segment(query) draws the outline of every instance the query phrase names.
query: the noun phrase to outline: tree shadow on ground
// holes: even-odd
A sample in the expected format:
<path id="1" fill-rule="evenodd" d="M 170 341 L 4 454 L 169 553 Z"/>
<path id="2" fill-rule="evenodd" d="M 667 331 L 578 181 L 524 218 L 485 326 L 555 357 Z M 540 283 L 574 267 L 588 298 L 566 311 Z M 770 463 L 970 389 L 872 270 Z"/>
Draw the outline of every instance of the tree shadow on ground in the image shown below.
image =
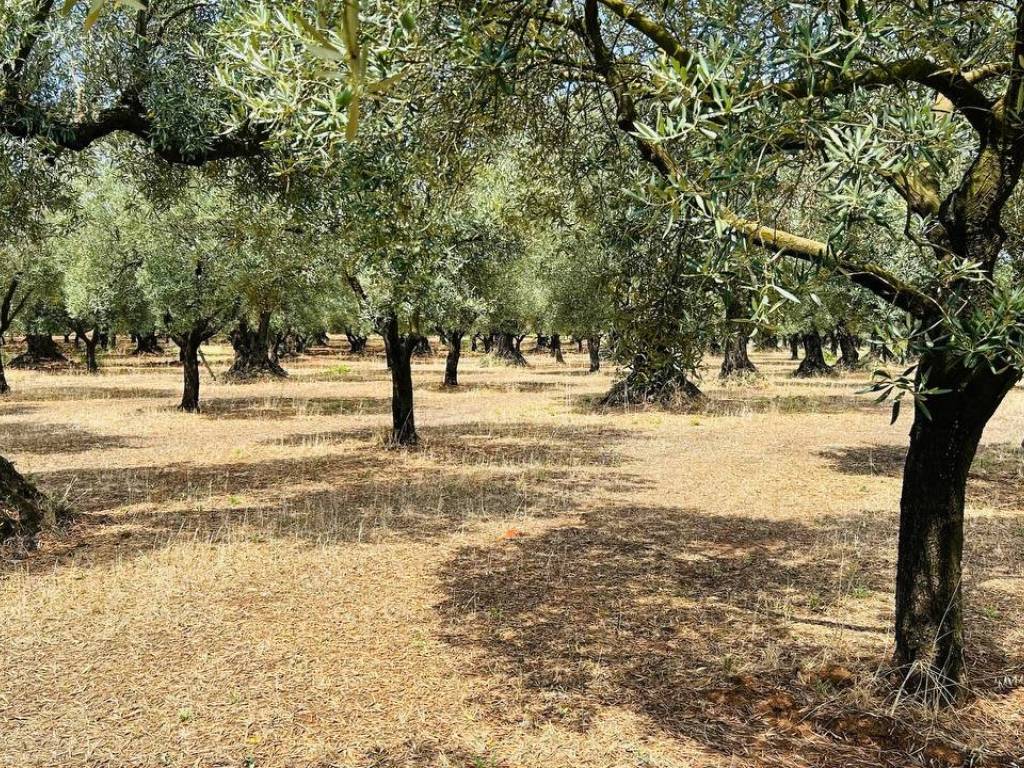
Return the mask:
<path id="1" fill-rule="evenodd" d="M 104 386 L 98 382 L 96 386 L 73 385 L 52 387 L 42 387 L 14 391 L 11 395 L 11 400 L 19 402 L 45 402 L 87 400 L 106 400 L 119 399 L 132 400 L 180 397 L 180 392 L 170 388 Z"/>
<path id="2" fill-rule="evenodd" d="M 446 598 L 438 608 L 447 622 L 445 640 L 463 652 L 471 671 L 496 678 L 505 694 L 495 704 L 494 718 L 526 716 L 536 722 L 586 729 L 604 707 L 624 707 L 645 716 L 654 727 L 746 765 L 893 766 L 922 765 L 949 753 L 967 759 L 955 746 L 973 729 L 970 716 L 953 718 L 950 730 L 936 729 L 928 740 L 921 722 L 886 710 L 877 668 L 889 635 L 888 593 L 894 538 L 893 522 L 889 516 L 871 515 L 821 521 L 819 525 L 707 514 L 671 508 L 615 508 L 584 514 L 582 524 L 487 546 L 466 547 L 446 567 L 442 575 Z M 993 639 L 1001 629 L 974 609 L 971 613 L 973 664 L 990 675 L 1006 670 L 1011 662 Z M 837 606 L 868 600 L 867 619 L 854 624 L 837 619 Z M 999 766 L 1010 748 L 1009 734 L 987 745 Z M 837 660 L 835 648 L 841 637 L 852 650 Z"/>
<path id="3" fill-rule="evenodd" d="M 606 467 L 622 465 L 623 459 L 616 446 L 635 435 L 627 430 L 601 426 L 583 426 L 567 424 L 511 424 L 483 422 L 453 425 L 440 425 L 432 427 L 426 436 L 422 450 L 425 455 L 442 465 L 526 465 L 539 464 L 563 467 Z"/>
<path id="4" fill-rule="evenodd" d="M 204 418 L 221 419 L 281 419 L 305 416 L 348 415 L 376 415 L 391 412 L 391 398 L 379 397 L 316 398 L 262 396 L 232 398 L 214 397 L 203 400 L 201 414 Z"/>
<path id="5" fill-rule="evenodd" d="M 878 406 L 867 399 L 851 395 L 758 395 L 755 389 L 748 394 L 716 392 L 696 401 L 680 401 L 679 405 L 665 406 L 654 404 L 627 405 L 626 410 L 638 410 L 649 409 L 713 417 L 740 417 L 771 413 L 803 415 L 830 415 L 844 413 L 882 413 Z M 607 410 L 622 410 L 624 406 L 607 406 L 600 403 L 605 393 L 574 396 L 577 412 L 588 413 Z"/>
<path id="6" fill-rule="evenodd" d="M 0 442 L 8 452 L 46 455 L 57 454 L 71 454 L 115 448 L 132 447 L 133 443 L 123 437 L 94 433 L 68 424 L 54 423 L 9 422 L 0 424 Z"/>
<path id="7" fill-rule="evenodd" d="M 979 447 L 970 471 L 966 499 L 968 506 L 987 506 L 1002 510 L 1015 511 L 1024 510 L 1024 450 L 1014 444 L 990 444 Z M 821 456 L 827 460 L 833 469 L 844 474 L 878 476 L 897 478 L 902 477 L 907 451 L 907 446 L 882 444 L 869 446 L 839 448 L 821 452 Z"/>
<path id="8" fill-rule="evenodd" d="M 80 516 L 63 541 L 48 542 L 31 567 L 46 567 L 73 550 L 96 561 L 114 556 L 109 547 L 116 547 L 120 556 L 161 546 L 183 533 L 203 541 L 286 538 L 319 544 L 350 541 L 431 540 L 492 521 L 573 515 L 593 489 L 582 466 L 607 461 L 610 443 L 627 438 L 628 432 L 588 429 L 524 431 L 524 442 L 516 448 L 510 426 L 483 425 L 455 428 L 456 434 L 485 441 L 500 433 L 510 437 L 498 462 L 488 449 L 458 451 L 447 437 L 436 441 L 436 450 L 394 451 L 375 444 L 347 445 L 336 454 L 211 465 L 175 464 L 129 467 L 60 470 L 33 474 L 32 478 L 43 490 L 61 497 Z M 563 437 L 546 450 L 539 448 L 545 434 Z M 618 481 L 626 492 L 632 480 L 627 477 Z M 570 437 L 580 444 L 576 447 L 565 443 Z"/>

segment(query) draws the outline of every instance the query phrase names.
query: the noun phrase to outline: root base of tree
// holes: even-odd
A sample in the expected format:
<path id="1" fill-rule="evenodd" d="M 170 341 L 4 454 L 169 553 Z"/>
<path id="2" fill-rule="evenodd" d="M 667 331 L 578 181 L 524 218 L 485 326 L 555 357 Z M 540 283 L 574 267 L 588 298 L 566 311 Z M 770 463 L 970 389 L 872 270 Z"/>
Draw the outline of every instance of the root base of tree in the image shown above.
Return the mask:
<path id="1" fill-rule="evenodd" d="M 618 407 L 630 405 L 658 405 L 668 407 L 675 407 L 694 404 L 703 401 L 705 397 L 698 387 L 687 379 L 674 379 L 670 381 L 654 383 L 628 377 L 616 383 L 608 393 L 598 401 L 599 405 L 607 407 Z"/>
<path id="2" fill-rule="evenodd" d="M 225 380 L 235 382 L 245 382 L 266 379 L 282 379 L 288 377 L 288 373 L 277 363 L 269 359 L 258 361 L 235 362 L 225 375 Z"/>
<path id="3" fill-rule="evenodd" d="M 58 522 L 56 513 L 47 497 L 19 473 L 9 461 L 0 457 L 0 543 L 14 542 L 29 550 L 35 549 L 37 536 L 47 522 L 51 524 Z"/>
<path id="4" fill-rule="evenodd" d="M 72 365 L 71 361 L 64 355 L 50 336 L 29 336 L 27 340 L 28 346 L 26 351 L 9 362 L 8 367 L 20 369 L 56 367 L 66 367 Z"/>

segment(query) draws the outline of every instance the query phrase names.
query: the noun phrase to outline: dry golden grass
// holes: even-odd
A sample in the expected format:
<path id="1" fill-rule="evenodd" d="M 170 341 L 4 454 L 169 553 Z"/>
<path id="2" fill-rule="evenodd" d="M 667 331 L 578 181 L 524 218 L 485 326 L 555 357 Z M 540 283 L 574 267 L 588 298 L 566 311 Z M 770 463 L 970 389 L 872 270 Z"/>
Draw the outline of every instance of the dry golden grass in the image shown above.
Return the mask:
<path id="1" fill-rule="evenodd" d="M 1011 765 L 1024 759 L 1024 465 L 1018 445 L 1024 434 L 1024 396 L 1014 391 L 987 431 L 970 487 L 966 583 L 974 696 L 960 711 L 935 713 L 895 702 L 879 671 L 891 647 L 891 595 L 900 468 L 909 419 L 890 428 L 886 410 L 853 395 L 865 375 L 814 381 L 791 380 L 785 354 L 756 355 L 765 379 L 721 388 L 709 368 L 705 389 L 716 400 L 699 414 L 645 410 L 596 412 L 588 403 L 611 384 L 608 375 L 585 375 L 585 355 L 569 354 L 567 367 L 534 355 L 528 370 L 491 366 L 467 355 L 457 393 L 441 390 L 442 358 L 417 361 L 417 419 L 424 445 L 412 452 L 385 449 L 390 385 L 379 355 L 355 358 L 334 349 L 289 361 L 290 380 L 231 386 L 203 381 L 204 415 L 177 413 L 179 371 L 166 361 L 109 356 L 102 374 L 12 372 L 13 394 L 0 403 L 0 444 L 21 470 L 81 513 L 69 530 L 48 535 L 31 559 L 3 562 L 0 583 L 0 766 L 489 766 L 802 766 Z M 226 369 L 228 350 L 217 346 L 207 355 L 216 371 Z"/>

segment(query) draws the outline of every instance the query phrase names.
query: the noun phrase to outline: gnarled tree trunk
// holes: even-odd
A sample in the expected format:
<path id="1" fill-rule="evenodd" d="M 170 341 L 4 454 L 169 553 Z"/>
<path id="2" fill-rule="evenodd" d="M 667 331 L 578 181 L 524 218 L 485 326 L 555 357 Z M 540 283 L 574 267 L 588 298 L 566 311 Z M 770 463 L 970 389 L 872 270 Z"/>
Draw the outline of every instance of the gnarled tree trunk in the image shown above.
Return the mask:
<path id="1" fill-rule="evenodd" d="M 834 332 L 841 352 L 841 356 L 836 365 L 841 368 L 852 370 L 858 368 L 860 364 L 860 354 L 853 336 L 848 329 L 845 322 L 840 322 L 837 326 Z"/>
<path id="2" fill-rule="evenodd" d="M 0 543 L 13 539 L 19 539 L 30 549 L 35 547 L 36 537 L 42 529 L 45 522 L 47 500 L 45 496 L 31 483 L 20 474 L 8 460 L 0 457 Z"/>
<path id="3" fill-rule="evenodd" d="M 599 402 L 606 406 L 627 405 L 657 404 L 669 406 L 702 400 L 704 395 L 680 368 L 673 364 L 654 366 L 645 356 L 637 355 L 634 359 L 629 372 L 624 378 L 616 382 L 611 389 Z"/>
<path id="4" fill-rule="evenodd" d="M 527 362 L 519 350 L 516 343 L 516 337 L 510 333 L 500 332 L 495 335 L 495 342 L 492 348 L 494 356 L 507 362 L 510 364 L 520 366 L 526 366 Z"/>
<path id="5" fill-rule="evenodd" d="M 202 342 L 201 336 L 197 332 L 193 331 L 174 338 L 175 342 L 179 345 L 183 367 L 183 392 L 179 410 L 197 414 L 200 410 L 200 394 L 199 349 Z"/>
<path id="6" fill-rule="evenodd" d="M 793 334 L 788 337 L 791 355 L 791 360 L 799 360 L 799 352 L 800 338 L 798 334 Z"/>
<path id="7" fill-rule="evenodd" d="M 896 663 L 912 687 L 948 698 L 955 696 L 964 672 L 963 646 L 964 640 L 961 573 L 965 493 L 968 473 L 985 426 L 1017 379 L 1018 373 L 994 374 L 982 363 L 974 371 L 965 371 L 959 364 L 926 355 L 921 362 L 921 372 L 927 375 L 928 386 L 953 391 L 930 396 L 926 404 L 931 418 L 918 409 L 915 414 L 904 472 L 901 502 L 896 589 Z"/>
<path id="8" fill-rule="evenodd" d="M 720 370 L 720 378 L 727 378 L 740 375 L 756 373 L 757 369 L 750 359 L 748 353 L 748 343 L 750 335 L 750 322 L 743 309 L 743 304 L 735 297 L 730 294 L 725 297 L 725 307 L 726 335 L 723 341 L 723 360 Z"/>
<path id="9" fill-rule="evenodd" d="M 565 362 L 561 345 L 560 334 L 554 333 L 551 337 L 550 343 L 551 349 L 551 355 L 555 358 L 556 362 L 561 363 Z"/>
<path id="10" fill-rule="evenodd" d="M 832 368 L 828 366 L 824 358 L 820 333 L 813 328 L 802 336 L 805 353 L 805 357 L 798 368 L 794 375 L 800 377 L 808 377 L 833 374 Z"/>
<path id="11" fill-rule="evenodd" d="M 49 334 L 30 334 L 26 337 L 27 351 L 13 359 L 8 365 L 13 368 L 28 368 L 50 364 L 65 364 L 69 362 Z"/>
<path id="12" fill-rule="evenodd" d="M 354 354 L 361 354 L 365 351 L 368 340 L 366 336 L 357 333 L 346 327 L 345 331 L 346 337 L 350 346 L 350 352 Z"/>
<path id="13" fill-rule="evenodd" d="M 266 377 L 281 378 L 287 377 L 287 373 L 272 356 L 271 313 L 262 311 L 255 327 L 251 326 L 246 318 L 242 317 L 231 334 L 231 341 L 235 356 L 231 367 L 227 373 L 228 377 L 237 380 L 247 380 Z"/>
<path id="14" fill-rule="evenodd" d="M 132 335 L 137 347 L 130 353 L 134 356 L 153 355 L 160 355 L 164 351 L 155 332 L 150 332 L 146 333 L 137 333 Z"/>

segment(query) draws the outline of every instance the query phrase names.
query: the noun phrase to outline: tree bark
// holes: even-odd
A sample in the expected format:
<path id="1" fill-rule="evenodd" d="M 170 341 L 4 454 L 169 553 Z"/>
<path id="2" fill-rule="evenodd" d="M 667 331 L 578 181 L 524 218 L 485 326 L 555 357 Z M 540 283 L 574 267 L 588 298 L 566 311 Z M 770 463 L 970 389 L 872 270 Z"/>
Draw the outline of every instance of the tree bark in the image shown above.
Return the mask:
<path id="1" fill-rule="evenodd" d="M 757 373 L 757 369 L 750 359 L 748 353 L 748 345 L 750 333 L 750 325 L 742 302 L 730 294 L 725 299 L 726 336 L 723 342 L 723 350 L 724 356 L 720 371 L 720 378 L 727 378 L 740 375 Z"/>
<path id="2" fill-rule="evenodd" d="M 800 338 L 798 334 L 793 334 L 788 337 L 791 354 L 791 360 L 799 360 L 799 350 Z"/>
<path id="3" fill-rule="evenodd" d="M 949 393 L 930 396 L 926 402 L 930 418 L 919 409 L 915 414 L 904 472 L 901 503 L 896 588 L 896 665 L 912 687 L 949 700 L 957 695 L 964 671 L 963 645 L 964 639 L 961 569 L 965 494 L 968 473 L 985 426 L 1020 375 L 1013 373 L 994 374 L 983 364 L 969 372 L 937 355 L 922 357 L 921 368 L 931 388 L 950 389 Z"/>
<path id="4" fill-rule="evenodd" d="M 595 373 L 600 371 L 600 347 L 601 335 L 592 335 L 587 337 L 587 343 L 589 354 L 590 364 L 589 373 Z"/>
<path id="5" fill-rule="evenodd" d="M 10 387 L 6 378 L 6 373 L 4 365 L 2 351 L 0 351 L 0 395 L 10 393 Z"/>
<path id="6" fill-rule="evenodd" d="M 464 335 L 464 331 L 458 330 L 453 330 L 446 335 L 448 347 L 444 378 L 444 386 L 449 387 L 454 387 L 458 386 L 458 366 L 461 354 L 461 348 Z"/>
<path id="7" fill-rule="evenodd" d="M 350 328 L 346 328 L 345 331 L 346 337 L 350 346 L 350 352 L 354 354 L 362 354 L 365 350 L 368 340 L 366 336 L 353 332 Z"/>
<path id="8" fill-rule="evenodd" d="M 392 410 L 393 422 L 391 440 L 394 445 L 415 445 L 418 441 L 418 436 L 415 428 L 413 386 L 411 370 L 411 360 L 419 338 L 417 334 L 402 335 L 399 331 L 397 318 L 392 316 L 385 323 L 385 335 L 391 358 L 392 392 Z"/>
<path id="9" fill-rule="evenodd" d="M 555 358 L 556 362 L 561 363 L 565 362 L 561 345 L 560 334 L 554 333 L 551 337 L 550 343 L 551 347 L 551 355 Z"/>
<path id="10" fill-rule="evenodd" d="M 840 322 L 837 326 L 834 332 L 841 352 L 841 356 L 837 363 L 837 367 L 851 370 L 859 367 L 860 354 L 855 339 L 846 326 L 845 322 Z"/>
<path id="11" fill-rule="evenodd" d="M 200 412 L 200 377 L 198 351 L 202 340 L 193 332 L 176 339 L 181 349 L 183 366 L 183 395 L 178 409 L 192 414 Z"/>
<path id="12" fill-rule="evenodd" d="M 831 367 L 827 365 L 824 358 L 820 333 L 813 328 L 803 335 L 803 343 L 805 351 L 805 357 L 798 368 L 794 375 L 800 377 L 810 377 L 824 375 L 829 375 L 833 372 Z"/>
<path id="13" fill-rule="evenodd" d="M 36 538 L 45 523 L 46 511 L 46 498 L 36 487 L 17 472 L 12 463 L 0 457 L 0 542 L 16 539 L 21 540 L 28 550 L 36 547 Z"/>
<path id="14" fill-rule="evenodd" d="M 432 356 L 433 352 L 428 336 L 417 335 L 413 349 L 413 354 L 417 356 Z"/>
<path id="15" fill-rule="evenodd" d="M 231 341 L 235 356 L 231 367 L 227 373 L 228 377 L 237 380 L 248 380 L 267 377 L 278 378 L 287 378 L 287 373 L 272 356 L 271 321 L 271 312 L 261 312 L 256 327 L 250 325 L 247 318 L 242 317 L 231 334 Z"/>
<path id="16" fill-rule="evenodd" d="M 163 353 L 163 349 L 155 332 L 144 333 L 139 333 L 133 334 L 136 345 L 136 348 L 130 353 L 134 356 L 153 355 L 159 355 Z"/>
<path id="17" fill-rule="evenodd" d="M 96 353 L 97 347 L 101 342 L 100 334 L 97 329 L 93 329 L 91 340 L 87 333 L 82 333 L 82 339 L 85 345 L 86 361 L 87 371 L 92 374 L 98 373 L 98 366 Z"/>
<path id="18" fill-rule="evenodd" d="M 13 359 L 8 365 L 13 368 L 27 368 L 54 363 L 66 364 L 68 360 L 54 342 L 52 336 L 45 334 L 30 334 L 26 336 L 27 351 Z"/>
<path id="19" fill-rule="evenodd" d="M 504 360 L 510 364 L 518 366 L 526 366 L 527 362 L 519 350 L 516 343 L 516 337 L 512 334 L 503 332 L 496 334 L 496 342 L 493 347 L 494 355 L 498 358 Z"/>
<path id="20" fill-rule="evenodd" d="M 666 365 L 655 368 L 644 355 L 636 355 L 628 374 L 613 385 L 611 389 L 599 402 L 605 406 L 656 404 L 670 406 L 686 403 L 700 402 L 704 396 L 700 390 L 688 377 L 685 372 L 674 365 Z"/>

